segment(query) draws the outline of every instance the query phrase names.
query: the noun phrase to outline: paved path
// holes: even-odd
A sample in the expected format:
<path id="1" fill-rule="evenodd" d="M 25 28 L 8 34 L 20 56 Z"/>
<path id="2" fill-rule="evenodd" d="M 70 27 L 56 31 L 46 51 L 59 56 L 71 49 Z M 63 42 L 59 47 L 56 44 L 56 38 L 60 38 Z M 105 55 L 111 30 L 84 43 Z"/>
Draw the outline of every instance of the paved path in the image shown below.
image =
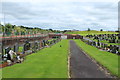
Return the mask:
<path id="1" fill-rule="evenodd" d="M 75 42 L 71 40 L 70 43 L 70 54 L 71 52 L 70 56 L 71 54 L 70 59 L 70 74 L 71 78 L 107 78 L 111 76 L 106 75 L 105 72 L 101 71 L 99 67 L 98 65 L 97 67 L 97 64 L 93 62 L 90 58 L 87 58 L 89 57 L 84 54 L 86 53 L 83 53 L 81 49 L 77 46 Z"/>

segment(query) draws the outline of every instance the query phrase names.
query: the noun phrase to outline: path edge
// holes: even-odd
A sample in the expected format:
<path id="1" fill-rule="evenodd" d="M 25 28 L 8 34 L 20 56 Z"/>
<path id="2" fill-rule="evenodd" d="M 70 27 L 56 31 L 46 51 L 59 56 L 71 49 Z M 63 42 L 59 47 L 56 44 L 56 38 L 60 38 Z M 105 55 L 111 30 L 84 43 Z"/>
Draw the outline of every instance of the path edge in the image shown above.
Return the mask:
<path id="1" fill-rule="evenodd" d="M 69 73 L 71 73 L 70 68 L 70 56 L 71 56 L 70 52 L 71 54 L 70 49 L 70 41 L 69 39 L 69 43 L 68 54 L 68 78 L 71 78 L 71 74 Z"/>

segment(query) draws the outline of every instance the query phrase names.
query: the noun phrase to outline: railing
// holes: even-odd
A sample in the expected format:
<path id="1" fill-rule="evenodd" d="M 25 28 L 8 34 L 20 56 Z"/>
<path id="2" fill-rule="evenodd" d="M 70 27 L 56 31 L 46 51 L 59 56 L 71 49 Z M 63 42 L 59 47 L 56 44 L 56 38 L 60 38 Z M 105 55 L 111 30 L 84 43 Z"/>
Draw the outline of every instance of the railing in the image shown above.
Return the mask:
<path id="1" fill-rule="evenodd" d="M 6 37 L 0 36 L 0 39 L 6 39 L 13 38 L 11 39 L 16 38 L 25 38 L 38 37 L 45 37 L 49 35 L 47 34 L 35 34 L 31 35 L 20 35 L 14 36 L 16 35 L 10 36 L 4 36 Z"/>

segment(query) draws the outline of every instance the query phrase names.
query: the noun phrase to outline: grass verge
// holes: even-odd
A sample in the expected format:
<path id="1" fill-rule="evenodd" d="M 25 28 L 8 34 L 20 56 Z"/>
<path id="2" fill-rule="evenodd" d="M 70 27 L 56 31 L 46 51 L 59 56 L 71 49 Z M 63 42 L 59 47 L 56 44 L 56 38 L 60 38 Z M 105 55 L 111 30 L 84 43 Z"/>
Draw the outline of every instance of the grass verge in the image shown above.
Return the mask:
<path id="1" fill-rule="evenodd" d="M 62 40 L 62 41 L 56 44 L 51 47 L 47 48 L 41 50 L 36 53 L 30 55 L 26 57 L 26 59 L 23 63 L 19 64 L 16 64 L 12 66 L 3 68 L 2 71 L 3 78 L 68 78 L 68 63 L 67 65 L 68 51 L 69 47 L 68 44 L 68 40 Z M 62 45 L 62 47 L 59 46 Z"/>

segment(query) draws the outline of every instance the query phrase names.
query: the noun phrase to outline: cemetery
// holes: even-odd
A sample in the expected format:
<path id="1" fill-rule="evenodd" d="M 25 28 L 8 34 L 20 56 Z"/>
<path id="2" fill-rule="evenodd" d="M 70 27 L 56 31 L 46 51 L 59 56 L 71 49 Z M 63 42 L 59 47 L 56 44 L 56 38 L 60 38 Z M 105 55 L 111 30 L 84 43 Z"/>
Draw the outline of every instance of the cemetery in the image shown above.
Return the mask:
<path id="1" fill-rule="evenodd" d="M 25 60 L 25 56 L 26 56 L 30 54 L 35 53 L 40 50 L 46 47 L 49 47 L 59 42 L 60 40 L 61 42 L 62 36 L 67 36 L 66 39 L 82 39 L 83 37 L 79 35 L 75 34 L 49 34 L 47 35 L 43 35 L 39 36 L 41 35 L 33 36 L 31 35 L 27 36 L 25 35 L 20 37 L 16 36 L 18 37 L 7 37 L 7 38 L 5 37 L 1 39 L 1 51 L 0 49 L 1 53 L 2 53 L 0 59 L 1 57 L 1 62 L 0 67 L 2 68 L 13 65 L 14 64 L 23 62 Z M 12 59 L 8 59 L 8 57 L 6 56 L 8 56 L 10 51 L 11 51 L 15 54 L 11 55 L 14 57 Z"/>
<path id="2" fill-rule="evenodd" d="M 94 59 L 100 64 L 108 70 L 112 75 L 117 76 L 118 74 L 118 63 L 114 62 L 117 61 L 117 56 L 120 55 L 119 40 L 120 38 L 118 34 L 105 34 L 89 35 L 85 34 L 87 35 L 82 36 L 79 34 L 70 34 L 54 33 L 50 33 L 46 35 L 38 35 L 34 36 L 30 35 L 29 36 L 23 35 L 25 36 L 11 37 L 5 37 L 1 39 L 1 48 L 0 53 L 1 62 L 0 67 L 3 68 L 3 77 L 14 77 L 18 78 L 19 76 L 19 75 L 23 74 L 25 75 L 20 76 L 20 78 L 24 77 L 28 78 L 26 77 L 30 78 L 30 74 L 32 79 L 33 77 L 38 78 L 47 78 L 54 77 L 58 78 L 69 77 L 70 72 L 68 75 L 68 71 L 69 72 L 67 61 L 68 61 L 69 54 L 69 46 L 70 48 L 68 41 L 73 40 L 74 40 L 79 47 Z M 22 69 L 20 73 L 16 74 L 12 71 L 10 70 L 14 68 L 15 70 L 13 71 L 17 71 L 18 69 Z M 33 67 L 35 68 L 31 71 L 34 73 L 32 73 L 27 70 L 32 68 Z M 26 73 L 28 74 L 23 73 L 24 71 L 22 70 L 24 70 L 30 73 Z M 37 71 L 39 66 L 40 73 L 38 72 Z M 10 57 L 10 53 L 12 53 L 12 57 Z M 58 67 L 55 69 L 53 69 L 53 67 Z M 59 74 L 55 74 L 53 73 L 57 73 L 60 72 Z M 59 69 L 64 69 L 60 71 L 59 70 Z M 109 59 L 112 57 L 114 59 Z M 36 75 L 37 72 L 39 75 Z M 9 74 L 5 73 L 8 72 Z M 104 41 L 104 42 L 101 41 L 105 40 Z M 59 64 L 56 63 L 60 62 L 59 63 Z M 27 67 L 24 66 L 29 66 Z M 48 70 L 47 72 L 45 71 Z M 10 74 L 15 74 L 13 75 Z M 53 74 L 51 75 L 48 74 Z M 43 68 L 44 66 L 44 70 Z"/>
<path id="3" fill-rule="evenodd" d="M 54 44 L 55 44 L 61 40 L 60 38 L 56 38 L 54 39 L 50 38 L 47 36 L 44 36 L 40 37 L 33 37 L 27 38 L 29 37 L 25 38 L 15 38 L 11 39 L 10 37 L 10 39 L 6 39 L 6 38 L 1 40 L 1 47 L 0 49 L 2 50 L 0 50 L 2 54 L 0 54 L 1 55 L 0 59 L 1 57 L 1 62 L 0 66 L 1 68 L 12 65 L 16 63 L 22 62 L 24 60 L 25 56 L 29 55 L 30 54 L 35 53 L 40 50 L 46 47 L 49 47 L 53 45 Z M 10 58 L 8 63 L 8 59 L 7 55 L 9 55 L 10 50 L 14 52 L 16 54 L 12 55 L 14 57 L 12 58 L 11 60 Z"/>
<path id="4" fill-rule="evenodd" d="M 47 80 L 51 79 L 52 80 L 56 79 L 65 80 L 80 80 L 85 79 L 85 80 L 89 79 L 94 80 L 100 79 L 111 80 L 120 80 L 120 61 L 119 63 L 120 55 L 120 26 L 119 22 L 120 14 L 119 16 L 120 8 L 119 1 L 115 0 L 2 0 L 0 6 L 1 4 L 0 23 L 0 79 L 5 80 L 25 80 L 29 79 L 34 80 L 42 80 L 46 79 Z"/>
<path id="5" fill-rule="evenodd" d="M 43 50 L 40 50 L 33 54 L 26 56 L 26 60 L 22 63 L 21 64 L 17 64 L 7 67 L 3 68 L 2 71 L 3 78 L 67 78 L 68 76 L 68 70 L 67 66 L 68 67 L 67 63 L 68 49 L 69 46 L 67 45 L 69 44 L 68 41 L 70 40 L 61 40 L 61 41 L 54 45 L 50 47 L 42 49 Z M 61 44 L 61 48 L 60 46 Z"/>
<path id="6" fill-rule="evenodd" d="M 98 35 L 86 35 L 86 37 L 84 37 L 82 41 L 83 41 L 88 44 L 92 46 L 96 47 L 102 50 L 104 50 L 115 54 L 120 55 L 120 45 L 119 47 L 120 43 L 119 45 L 120 41 L 119 38 L 120 40 L 120 34 L 100 34 Z"/>
<path id="7" fill-rule="evenodd" d="M 115 32 L 108 32 L 108 33 L 105 31 L 101 32 L 97 31 L 90 31 L 66 32 L 65 33 L 61 31 L 57 32 L 51 32 L 47 30 L 36 29 L 35 32 L 27 32 L 28 33 L 23 32 L 20 34 L 13 34 L 17 32 L 15 32 L 10 35 L 9 36 L 7 32 L 2 36 L 0 38 L 0 67 L 2 70 L 3 78 L 65 78 L 74 77 L 74 75 L 78 74 L 80 76 L 82 70 L 89 75 L 94 77 L 95 74 L 99 73 L 101 74 L 96 76 L 99 77 L 119 77 L 118 72 L 118 58 L 120 54 L 120 50 L 119 43 L 120 35 Z M 98 64 L 103 70 L 105 67 L 105 71 L 108 71 L 106 75 L 106 72 L 99 70 L 98 72 L 98 67 L 94 65 Z M 89 71 L 95 71 L 94 74 L 89 74 Z M 89 61 L 87 56 L 88 54 L 91 59 Z M 95 59 L 96 63 L 91 62 Z M 83 65 L 87 67 L 83 68 Z M 91 69 L 95 67 L 97 68 L 95 69 Z M 37 30 L 41 30 L 37 32 L 36 33 Z M 17 70 L 19 72 L 16 74 Z M 30 29 L 31 30 L 27 29 L 30 31 L 32 30 Z M 83 61 L 83 62 L 80 61 L 84 60 Z M 82 77 L 86 75 L 81 76 Z"/>

